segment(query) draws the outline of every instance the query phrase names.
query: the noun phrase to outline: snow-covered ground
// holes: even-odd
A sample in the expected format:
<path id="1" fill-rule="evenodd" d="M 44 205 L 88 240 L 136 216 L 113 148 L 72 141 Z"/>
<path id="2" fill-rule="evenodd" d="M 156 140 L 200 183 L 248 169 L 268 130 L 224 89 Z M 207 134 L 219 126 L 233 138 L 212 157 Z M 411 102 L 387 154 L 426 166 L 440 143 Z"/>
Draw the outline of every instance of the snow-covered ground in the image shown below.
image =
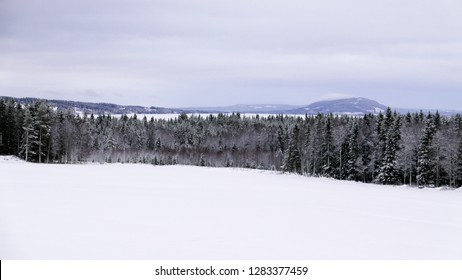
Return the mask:
<path id="1" fill-rule="evenodd" d="M 462 191 L 421 190 L 402 187 L 388 187 L 247 170 L 203 168 L 180 166 L 156 167 L 148 165 L 125 164 L 51 165 L 25 163 L 10 157 L 0 157 L 0 259 L 361 259 L 462 259 Z"/>

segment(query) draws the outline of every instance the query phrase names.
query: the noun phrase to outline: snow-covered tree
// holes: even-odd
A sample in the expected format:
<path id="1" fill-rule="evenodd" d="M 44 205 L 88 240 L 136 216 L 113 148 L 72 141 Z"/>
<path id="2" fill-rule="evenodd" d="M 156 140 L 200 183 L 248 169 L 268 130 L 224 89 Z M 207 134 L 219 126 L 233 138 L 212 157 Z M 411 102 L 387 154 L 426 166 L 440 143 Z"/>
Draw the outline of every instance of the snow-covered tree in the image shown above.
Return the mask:
<path id="1" fill-rule="evenodd" d="M 357 119 L 353 119 L 350 126 L 347 138 L 347 147 L 345 165 L 345 174 L 344 178 L 348 180 L 357 180 L 359 173 L 359 142 L 358 144 L 359 137 L 359 127 Z"/>
<path id="2" fill-rule="evenodd" d="M 434 136 L 436 132 L 436 126 L 433 117 L 430 113 L 426 119 L 424 131 L 419 143 L 418 151 L 417 174 L 417 184 L 420 186 L 425 186 L 434 185 L 435 173 L 434 151 L 432 145 Z"/>
<path id="3" fill-rule="evenodd" d="M 35 105 L 36 116 L 34 126 L 35 131 L 36 129 L 38 152 L 37 150 L 38 161 L 39 163 L 43 162 L 43 159 L 46 158 L 48 163 L 49 159 L 50 138 L 51 130 L 51 125 L 52 113 L 50 107 L 44 103 L 38 101 Z"/>
<path id="4" fill-rule="evenodd" d="M 301 163 L 301 158 L 299 148 L 298 137 L 299 139 L 299 129 L 297 125 L 295 125 L 290 136 L 288 148 L 287 148 L 284 156 L 284 160 L 283 164 L 282 169 L 284 172 L 288 172 L 302 174 Z"/>
<path id="5" fill-rule="evenodd" d="M 393 117 L 389 120 L 389 115 L 387 111 L 386 125 L 387 131 L 385 141 L 385 148 L 376 180 L 377 183 L 384 184 L 394 185 L 400 183 L 400 179 L 399 168 L 397 162 L 397 153 L 399 149 L 400 131 L 401 126 L 401 122 L 400 117 L 396 117 L 393 121 Z M 394 123 L 389 124 L 390 120 Z"/>
<path id="6" fill-rule="evenodd" d="M 38 137 L 37 132 L 38 132 L 35 128 L 36 122 L 36 118 L 34 108 L 33 106 L 27 106 L 24 111 L 23 134 L 21 144 L 21 149 L 20 153 L 26 161 L 33 160 L 33 156 L 37 155 Z"/>
<path id="7" fill-rule="evenodd" d="M 333 116 L 331 113 L 325 120 L 325 124 L 323 132 L 323 138 L 321 143 L 322 155 L 322 175 L 330 177 L 333 177 L 334 173 L 334 150 L 332 124 L 333 120 Z"/>

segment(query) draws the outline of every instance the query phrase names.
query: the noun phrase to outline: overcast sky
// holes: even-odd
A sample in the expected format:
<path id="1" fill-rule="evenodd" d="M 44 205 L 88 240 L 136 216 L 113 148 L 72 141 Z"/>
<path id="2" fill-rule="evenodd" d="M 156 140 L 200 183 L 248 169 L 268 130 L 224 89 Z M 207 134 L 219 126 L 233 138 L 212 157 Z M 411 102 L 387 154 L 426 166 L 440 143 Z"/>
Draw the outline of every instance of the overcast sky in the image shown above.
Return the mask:
<path id="1" fill-rule="evenodd" d="M 417 108 L 462 109 L 462 0 L 456 0 L 347 0 L 82 0 L 0 0 L 0 95 L 23 97 L 28 96 L 45 98 L 171 107 L 229 105 L 240 103 L 277 103 L 303 105 L 327 97 L 358 96 L 371 98 L 390 106 Z"/>

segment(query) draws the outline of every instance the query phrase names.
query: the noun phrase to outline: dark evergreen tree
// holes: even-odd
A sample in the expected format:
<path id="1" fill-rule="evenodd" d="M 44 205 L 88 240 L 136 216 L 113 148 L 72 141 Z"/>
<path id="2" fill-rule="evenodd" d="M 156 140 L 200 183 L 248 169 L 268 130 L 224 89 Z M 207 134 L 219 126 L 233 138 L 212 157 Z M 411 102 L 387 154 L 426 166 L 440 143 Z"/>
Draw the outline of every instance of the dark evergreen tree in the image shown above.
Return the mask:
<path id="1" fill-rule="evenodd" d="M 401 123 L 399 116 L 394 120 L 392 125 L 387 124 L 385 127 L 388 127 L 385 142 L 385 148 L 382 159 L 381 163 L 376 180 L 377 183 L 384 184 L 395 185 L 400 183 L 400 179 L 399 168 L 396 159 L 399 148 L 400 132 Z M 388 118 L 388 111 L 387 113 L 386 124 L 395 117 Z"/>
<path id="2" fill-rule="evenodd" d="M 299 139 L 299 129 L 297 125 L 296 124 L 294 128 L 293 129 L 290 137 L 289 144 L 284 156 L 284 160 L 282 168 L 283 171 L 286 172 L 302 174 L 301 163 L 301 158 L 299 148 L 298 137 Z"/>
<path id="3" fill-rule="evenodd" d="M 22 124 L 16 121 L 22 114 L 15 105 L 15 103 L 11 100 L 6 101 L 0 98 L 0 154 L 9 155 L 17 155 L 19 151 L 20 139 L 22 135 L 21 127 L 17 126 Z"/>
<path id="4" fill-rule="evenodd" d="M 286 145 L 287 139 L 287 134 L 285 130 L 282 125 L 279 125 L 277 135 L 278 142 L 279 144 L 279 148 L 282 153 L 284 153 L 286 149 L 287 143 Z"/>
<path id="5" fill-rule="evenodd" d="M 359 131 L 358 120 L 354 119 L 349 130 L 347 141 L 347 150 L 345 164 L 345 174 L 344 178 L 348 180 L 358 180 L 359 172 L 358 160 L 359 158 L 359 145 L 358 141 L 359 137 Z"/>
<path id="6" fill-rule="evenodd" d="M 459 188 L 462 187 L 462 139 L 460 139 L 458 145 L 457 157 L 456 162 L 456 167 L 455 182 L 455 186 Z"/>
<path id="7" fill-rule="evenodd" d="M 36 121 L 35 112 L 33 106 L 27 106 L 25 109 L 24 114 L 23 135 L 21 143 L 21 149 L 20 153 L 26 161 L 34 161 L 37 154 L 38 141 L 37 130 L 35 129 Z"/>
<path id="8" fill-rule="evenodd" d="M 334 173 L 334 152 L 333 135 L 332 128 L 333 116 L 331 113 L 326 119 L 323 133 L 322 146 L 322 175 L 330 177 L 333 177 Z"/>
<path id="9" fill-rule="evenodd" d="M 313 126 L 315 127 L 314 133 L 310 133 L 309 146 L 310 144 L 309 150 L 309 154 L 307 156 L 309 161 L 310 171 L 307 173 L 313 176 L 317 176 L 322 175 L 323 157 L 323 142 L 325 131 L 324 133 L 325 123 L 325 115 L 319 114 L 315 117 Z"/>
<path id="10" fill-rule="evenodd" d="M 37 135 L 37 152 L 38 162 L 42 163 L 44 158 L 50 159 L 49 158 L 50 137 L 51 131 L 51 109 L 45 103 L 39 102 L 35 104 L 36 117 L 34 124 L 34 129 Z"/>
<path id="11" fill-rule="evenodd" d="M 417 184 L 420 186 L 428 186 L 434 184 L 435 175 L 434 152 L 432 147 L 432 143 L 436 130 L 436 129 L 433 117 L 430 113 L 427 117 L 423 134 L 420 140 L 418 151 L 417 174 Z"/>
<path id="12" fill-rule="evenodd" d="M 303 145 L 303 154 L 304 154 L 302 166 L 302 172 L 305 174 L 310 174 L 312 170 L 312 163 L 310 159 L 313 153 L 312 151 L 311 140 L 311 127 L 307 126 L 305 130 L 304 136 L 305 138 Z"/>
<path id="13" fill-rule="evenodd" d="M 6 125 L 6 107 L 5 103 L 3 99 L 0 99 L 0 155 L 3 155 L 8 154 L 8 148 L 10 148 L 6 145 L 6 141 L 3 138 L 6 133 L 7 128 Z"/>
<path id="14" fill-rule="evenodd" d="M 361 127 L 361 134 L 360 147 L 361 163 L 360 168 L 362 175 L 362 182 L 370 182 L 374 179 L 375 169 L 374 170 L 375 163 L 376 150 L 375 143 L 377 142 L 373 124 L 374 116 L 370 114 L 364 116 L 363 121 Z"/>

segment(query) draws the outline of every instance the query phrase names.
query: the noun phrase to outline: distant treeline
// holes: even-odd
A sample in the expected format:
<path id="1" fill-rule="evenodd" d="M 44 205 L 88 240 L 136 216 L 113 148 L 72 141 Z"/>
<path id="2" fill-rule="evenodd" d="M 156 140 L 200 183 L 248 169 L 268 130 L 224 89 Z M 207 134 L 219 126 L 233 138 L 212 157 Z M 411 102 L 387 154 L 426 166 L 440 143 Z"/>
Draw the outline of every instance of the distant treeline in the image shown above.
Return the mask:
<path id="1" fill-rule="evenodd" d="M 73 110 L 77 110 L 81 112 L 85 112 L 89 114 L 102 114 L 106 113 L 115 114 L 126 114 L 130 113 L 135 112 L 142 114 L 159 114 L 182 113 L 182 112 L 189 113 L 195 113 L 191 111 L 186 111 L 175 109 L 164 108 L 158 107 L 154 107 L 128 106 L 123 106 L 115 104 L 107 103 L 95 103 L 74 101 L 64 100 L 43 100 L 36 98 L 27 97 L 23 98 L 19 98 L 3 96 L 0 96 L 0 99 L 4 99 L 4 102 L 14 102 L 24 104 L 28 104 L 38 102 L 45 102 L 52 107 L 60 108 L 66 110 L 70 109 Z"/>
<path id="2" fill-rule="evenodd" d="M 28 161 L 42 163 L 117 162 L 126 163 L 142 163 L 158 165 L 180 164 L 221 167 L 236 167 L 275 170 L 303 174 L 307 176 L 321 176 L 339 179 L 392 185 L 405 184 L 424 186 L 443 186 L 460 187 L 462 183 L 462 116 L 443 117 L 436 113 L 418 113 L 402 115 L 390 110 L 377 115 L 367 114 L 362 117 L 326 115 L 322 114 L 300 117 L 277 115 L 266 117 L 244 117 L 237 113 L 202 116 L 189 116 L 183 113 L 174 119 L 150 119 L 124 116 L 117 118 L 106 115 L 78 115 L 71 111 L 56 111 L 44 102 L 35 102 L 22 106 L 11 100 L 0 100 L 0 154 L 18 156 Z"/>

